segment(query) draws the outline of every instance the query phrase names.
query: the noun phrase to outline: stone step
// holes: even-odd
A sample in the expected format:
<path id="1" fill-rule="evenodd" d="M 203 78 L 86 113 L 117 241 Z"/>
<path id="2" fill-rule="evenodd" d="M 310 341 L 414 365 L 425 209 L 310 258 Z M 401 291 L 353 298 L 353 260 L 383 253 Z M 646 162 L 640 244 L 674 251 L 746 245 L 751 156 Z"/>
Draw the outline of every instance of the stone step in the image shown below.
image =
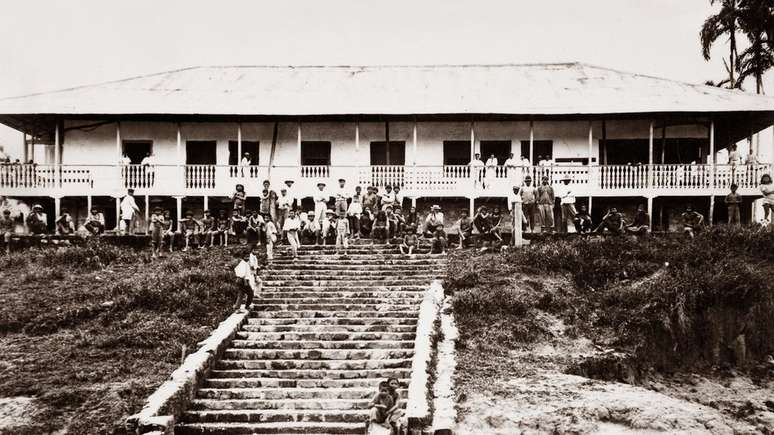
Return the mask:
<path id="1" fill-rule="evenodd" d="M 333 422 L 362 423 L 368 420 L 369 410 L 313 410 L 309 411 L 283 410 L 209 410 L 207 411 L 191 411 L 184 414 L 183 421 L 189 423 L 203 423 L 226 422 L 236 423 L 285 422 Z"/>
<path id="2" fill-rule="evenodd" d="M 253 332 L 414 332 L 417 326 L 413 325 L 255 325 L 247 324 L 242 327 L 242 331 Z"/>
<path id="3" fill-rule="evenodd" d="M 236 337 L 243 340 L 268 341 L 286 341 L 290 340 L 295 341 L 304 340 L 327 341 L 375 340 L 411 340 L 415 339 L 415 332 L 253 332 L 241 330 L 237 332 Z"/>
<path id="4" fill-rule="evenodd" d="M 417 325 L 417 318 L 405 317 L 372 317 L 370 318 L 365 316 L 356 318 L 328 317 L 319 317 L 309 316 L 311 317 L 275 318 L 261 318 L 251 317 L 247 319 L 247 324 L 254 325 Z"/>
<path id="5" fill-rule="evenodd" d="M 299 311 L 310 310 L 333 311 L 342 311 L 346 312 L 350 311 L 369 312 L 382 310 L 405 311 L 410 312 L 419 310 L 419 304 L 412 303 L 406 304 L 394 303 L 391 301 L 384 301 L 379 303 L 371 304 L 341 303 L 328 303 L 324 298 L 315 303 L 303 304 L 279 304 L 268 301 L 257 300 L 253 304 L 252 311 Z"/>
<path id="6" fill-rule="evenodd" d="M 346 360 L 367 359 L 376 360 L 409 358 L 413 357 L 414 352 L 413 348 L 409 349 L 327 349 L 323 348 L 319 349 L 275 349 L 230 348 L 225 350 L 223 358 L 238 360 L 274 360 L 278 359 L 285 360 L 289 359 L 300 360 Z"/>
<path id="7" fill-rule="evenodd" d="M 372 255 L 377 255 L 400 254 L 400 244 L 395 244 L 388 247 L 381 247 L 361 246 L 355 247 L 351 246 L 345 249 L 343 247 L 338 249 L 333 246 L 318 247 L 315 249 L 311 249 L 303 247 L 298 249 L 297 254 L 299 257 L 304 256 L 327 255 L 333 255 L 346 253 L 348 255 Z M 275 255 L 288 255 L 292 253 L 290 249 L 284 246 L 279 247 L 274 250 Z M 415 254 L 430 254 L 430 245 L 426 246 L 421 246 L 413 251 Z"/>
<path id="8" fill-rule="evenodd" d="M 326 349 L 354 350 L 361 349 L 413 349 L 414 340 L 359 340 L 337 341 L 320 341 L 298 340 L 276 341 L 263 341 L 235 339 L 231 343 L 231 347 L 235 349 L 270 349 L 293 350 Z M 413 332 L 414 328 L 408 331 L 397 331 L 400 332 Z"/>
<path id="9" fill-rule="evenodd" d="M 337 278 L 322 280 L 310 280 L 296 279 L 290 280 L 272 279 L 263 281 L 263 286 L 271 288 L 280 287 L 331 287 L 338 288 L 361 287 L 378 287 L 401 286 L 415 286 L 417 287 L 429 285 L 432 280 L 428 279 L 409 277 L 402 279 L 398 277 L 392 277 L 392 279 L 386 280 L 355 279 L 341 278 Z"/>
<path id="10" fill-rule="evenodd" d="M 324 422 L 277 422 L 275 423 L 184 423 L 176 426 L 175 435 L 241 435 L 276 434 L 364 434 L 364 423 Z"/>
<path id="11" fill-rule="evenodd" d="M 325 370 L 326 369 L 304 370 L 285 369 L 281 370 L 267 369 L 220 369 L 212 370 L 210 374 L 210 378 L 270 378 L 293 379 L 339 380 L 360 379 L 375 379 L 384 380 L 385 378 L 394 377 L 400 379 L 409 379 L 411 371 L 410 368 L 372 369 L 349 370 L 345 369 Z"/>
<path id="12" fill-rule="evenodd" d="M 324 293 L 315 297 L 305 298 L 264 298 L 263 295 L 253 301 L 255 306 L 272 305 L 305 305 L 324 304 L 328 305 L 332 304 L 347 305 L 361 304 L 364 305 L 419 305 L 422 301 L 420 292 L 417 297 L 411 298 L 388 297 L 370 298 L 345 298 L 329 296 Z"/>
<path id="13" fill-rule="evenodd" d="M 342 275 L 334 273 L 326 275 L 322 275 L 309 273 L 305 274 L 297 274 L 292 276 L 287 274 L 286 273 L 266 273 L 261 276 L 262 281 L 266 282 L 279 281 L 287 282 L 306 281 L 324 282 L 328 281 L 367 282 L 368 284 L 386 281 L 404 280 L 428 282 L 438 278 L 441 274 L 433 273 L 406 275 L 398 273 L 393 273 L 381 275 L 373 275 L 369 273 L 364 273 L 356 275 Z"/>
<path id="14" fill-rule="evenodd" d="M 424 293 L 416 291 L 402 291 L 382 290 L 360 291 L 333 290 L 329 291 L 308 291 L 310 292 L 297 291 L 291 292 L 282 290 L 276 291 L 268 291 L 262 290 L 258 296 L 263 300 L 286 299 L 295 299 L 318 298 L 322 297 L 331 298 L 345 298 L 349 299 L 366 298 L 383 298 L 388 297 L 401 298 L 421 301 Z"/>
<path id="15" fill-rule="evenodd" d="M 339 270 L 321 269 L 307 269 L 303 270 L 291 269 L 275 269 L 270 266 L 263 269 L 264 275 L 271 276 L 296 277 L 303 277 L 309 279 L 319 279 L 315 277 L 348 277 L 371 276 L 375 277 L 386 276 L 418 276 L 422 277 L 431 276 L 445 276 L 444 271 L 427 270 L 429 268 L 411 269 L 407 269 L 399 268 L 367 271 L 344 269 Z"/>
<path id="16" fill-rule="evenodd" d="M 317 291 L 321 292 L 352 291 L 400 291 L 423 292 L 428 289 L 430 283 L 423 285 L 414 285 L 410 286 L 398 285 L 361 286 L 340 286 L 336 285 L 324 286 L 307 286 L 291 285 L 287 286 L 279 285 L 264 285 L 260 294 L 265 291 L 272 293 L 285 291 L 289 292 L 298 291 Z"/>
<path id="17" fill-rule="evenodd" d="M 275 261 L 266 265 L 262 270 L 266 272 L 274 272 L 279 271 L 291 273 L 304 273 L 310 271 L 325 271 L 333 273 L 343 272 L 358 273 L 362 271 L 384 272 L 388 273 L 399 272 L 418 272 L 423 273 L 428 270 L 427 265 L 411 265 L 399 263 L 383 265 L 365 263 L 361 264 L 339 264 L 335 263 L 321 264 L 317 264 L 313 262 L 305 262 L 305 266 L 299 266 L 299 261 L 279 263 Z"/>
<path id="18" fill-rule="evenodd" d="M 353 400 L 372 399 L 376 392 L 375 389 L 371 388 L 225 388 L 221 389 L 213 388 L 200 388 L 197 393 L 197 398 L 218 400 L 253 399 L 265 400 L 302 399 L 338 399 Z M 407 396 L 407 390 L 403 389 L 397 391 L 404 400 Z"/>
<path id="19" fill-rule="evenodd" d="M 361 317 L 365 318 L 382 317 L 399 317 L 414 318 L 418 317 L 418 312 L 414 311 L 340 311 L 315 310 L 300 310 L 296 311 L 250 311 L 249 317 L 266 318 L 329 318 L 333 317 L 344 318 L 354 318 Z"/>
<path id="20" fill-rule="evenodd" d="M 446 266 L 446 258 L 401 258 L 397 259 L 393 258 L 384 259 L 365 256 L 362 258 L 341 258 L 330 256 L 332 257 L 321 257 L 314 259 L 307 259 L 275 258 L 272 262 L 272 266 L 279 265 L 292 265 L 299 269 L 304 269 L 308 266 L 313 265 L 344 265 L 348 266 L 353 265 L 382 266 L 400 265 L 401 266 Z"/>
<path id="21" fill-rule="evenodd" d="M 352 370 L 375 369 L 411 368 L 412 359 L 372 360 L 368 359 L 356 360 L 305 360 L 301 359 L 271 360 L 235 360 L 221 359 L 216 364 L 216 368 L 224 370 L 236 370 L 240 369 L 259 370 L 291 370 L 295 369 L 306 370 Z"/>
<path id="22" fill-rule="evenodd" d="M 226 400 L 206 399 L 195 399 L 191 401 L 189 410 L 248 410 L 271 409 L 296 410 L 359 410 L 366 409 L 370 399 L 332 399 L 320 400 L 298 399 L 277 399 L 273 400 L 255 399 L 230 399 Z"/>
<path id="23" fill-rule="evenodd" d="M 308 379 L 276 378 L 260 378 L 238 377 L 236 378 L 210 378 L 205 381 L 205 388 L 217 388 L 221 389 L 226 388 L 369 388 L 375 391 L 379 384 L 384 378 L 335 379 Z"/>

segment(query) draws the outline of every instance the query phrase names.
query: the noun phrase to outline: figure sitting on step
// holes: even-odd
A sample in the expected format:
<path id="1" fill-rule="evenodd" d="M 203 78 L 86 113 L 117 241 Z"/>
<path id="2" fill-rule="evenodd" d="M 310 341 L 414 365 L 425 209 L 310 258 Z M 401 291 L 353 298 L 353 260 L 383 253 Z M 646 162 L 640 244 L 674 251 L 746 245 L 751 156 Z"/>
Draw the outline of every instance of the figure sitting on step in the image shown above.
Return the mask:
<path id="1" fill-rule="evenodd" d="M 403 424 L 403 417 L 404 413 L 400 406 L 400 397 L 397 392 L 400 384 L 396 378 L 390 378 L 386 381 L 379 382 L 379 390 L 371 401 L 368 406 L 371 410 L 369 418 L 368 425 L 374 422 L 390 429 L 390 435 L 398 435 Z"/>
<path id="2" fill-rule="evenodd" d="M 402 242 L 400 246 L 400 250 L 403 255 L 408 255 L 413 257 L 413 251 L 417 248 L 418 242 L 418 238 L 416 233 L 416 229 L 413 225 L 409 225 L 405 228 Z"/>

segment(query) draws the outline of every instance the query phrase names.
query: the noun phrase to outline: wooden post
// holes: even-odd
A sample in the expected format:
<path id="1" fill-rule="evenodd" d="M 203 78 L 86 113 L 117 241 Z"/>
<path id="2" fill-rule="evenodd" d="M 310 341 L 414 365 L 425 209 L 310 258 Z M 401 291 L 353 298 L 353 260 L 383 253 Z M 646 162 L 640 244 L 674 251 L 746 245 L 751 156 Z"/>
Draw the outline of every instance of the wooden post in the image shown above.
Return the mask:
<path id="1" fill-rule="evenodd" d="M 355 174 L 354 183 L 356 186 L 360 184 L 360 138 L 359 125 L 359 121 L 355 121 Z"/>
<path id="2" fill-rule="evenodd" d="M 297 123 L 297 159 L 299 170 L 298 176 L 300 178 L 302 167 L 301 169 L 302 163 L 302 137 L 301 122 L 300 119 Z"/>
<path id="3" fill-rule="evenodd" d="M 203 208 L 204 210 L 208 210 L 209 206 L 208 201 L 208 197 L 206 194 L 203 198 Z"/>
<path id="4" fill-rule="evenodd" d="M 715 160 L 715 139 L 714 124 L 714 120 L 711 119 L 709 129 L 709 151 L 708 162 L 711 166 L 710 167 L 710 176 L 711 182 L 710 187 L 714 189 L 717 185 L 716 175 Z M 711 226 L 712 220 L 712 213 L 710 213 L 710 217 L 709 221 Z M 711 204 L 715 203 L 714 202 L 714 196 L 711 200 Z"/>
<path id="5" fill-rule="evenodd" d="M 92 197 L 91 195 L 87 195 L 87 217 L 90 212 L 91 212 L 92 204 Z"/>
<path id="6" fill-rule="evenodd" d="M 475 156 L 475 139 L 474 122 L 470 122 L 470 162 L 473 162 L 473 160 Z"/>
<path id="7" fill-rule="evenodd" d="M 588 213 L 590 217 L 592 213 L 592 196 L 589 196 L 588 199 Z"/>
<path id="8" fill-rule="evenodd" d="M 120 161 L 123 156 L 123 153 L 121 137 L 121 127 L 120 122 L 116 122 L 116 143 L 117 161 Z"/>
<path id="9" fill-rule="evenodd" d="M 418 189 L 417 182 L 417 163 L 418 133 L 417 122 L 415 117 L 413 125 L 412 137 L 413 141 L 413 169 L 412 182 L 413 184 L 412 189 L 413 193 L 412 198 L 412 206 L 415 207 L 416 203 Z"/>
<path id="10" fill-rule="evenodd" d="M 593 121 L 589 121 L 588 136 L 588 166 L 592 165 L 593 149 Z"/>
<path id="11" fill-rule="evenodd" d="M 177 231 L 180 231 L 181 229 L 179 226 L 179 219 L 181 219 L 182 215 L 182 198 L 181 196 L 177 196 L 175 197 L 176 201 L 176 210 L 177 212 L 175 226 L 174 226 Z"/>
<path id="12" fill-rule="evenodd" d="M 147 236 L 148 232 L 148 226 L 150 219 L 150 207 L 149 196 L 147 193 L 144 197 L 144 209 L 145 233 Z"/>
<path id="13" fill-rule="evenodd" d="M 666 123 L 666 119 L 662 119 L 662 139 L 661 160 L 661 164 L 665 164 L 665 158 L 666 138 L 666 130 L 667 126 Z"/>
<path id="14" fill-rule="evenodd" d="M 57 121 L 55 125 L 54 146 L 55 146 L 54 153 L 55 154 L 54 161 L 55 165 L 61 165 L 62 161 L 61 151 L 60 146 L 60 135 L 59 122 Z"/>
<path id="15" fill-rule="evenodd" d="M 61 197 L 54 197 L 54 222 L 60 217 L 61 213 Z"/>
<path id="16" fill-rule="evenodd" d="M 710 196 L 710 202 L 708 216 L 708 222 L 710 226 L 713 225 L 714 217 L 714 207 L 715 199 L 714 194 Z"/>
<path id="17" fill-rule="evenodd" d="M 22 132 L 22 136 L 23 154 L 23 158 L 22 163 L 26 164 L 29 161 L 28 152 L 27 136 L 26 133 Z"/>
<path id="18" fill-rule="evenodd" d="M 115 198 L 116 216 L 116 230 L 118 231 L 120 230 L 121 218 L 120 206 L 121 198 L 117 197 Z M 129 228 L 126 228 L 126 233 L 129 234 Z"/>
<path id="19" fill-rule="evenodd" d="M 474 215 L 474 209 L 475 205 L 474 204 L 475 198 L 471 196 L 469 199 L 469 217 L 472 219 Z"/>
<path id="20" fill-rule="evenodd" d="M 242 123 L 238 121 L 237 126 L 237 156 L 236 163 L 238 167 L 239 167 L 242 157 Z M 244 174 L 239 174 L 242 175 Z"/>
<path id="21" fill-rule="evenodd" d="M 520 203 L 512 203 L 513 224 L 512 241 L 512 245 L 518 247 L 522 246 L 524 243 L 523 237 L 522 220 L 522 208 Z"/>
<path id="22" fill-rule="evenodd" d="M 647 199 L 647 210 L 649 217 L 650 215 L 649 226 L 651 233 L 653 229 L 653 202 L 654 198 L 652 196 L 648 196 Z"/>
<path id="23" fill-rule="evenodd" d="M 654 123 L 652 120 L 649 125 L 649 148 L 648 159 L 649 157 L 648 166 L 648 188 L 653 188 L 653 175 L 654 167 L 653 169 L 654 137 Z M 651 223 L 651 230 L 652 228 L 652 221 Z M 650 201 L 652 202 L 652 198 Z"/>
<path id="24" fill-rule="evenodd" d="M 181 128 L 181 124 L 177 122 L 176 131 L 176 160 L 178 165 L 182 165 L 183 164 L 182 159 L 182 145 Z"/>
<path id="25" fill-rule="evenodd" d="M 530 120 L 529 127 L 529 157 L 530 165 L 534 167 L 534 122 Z"/>

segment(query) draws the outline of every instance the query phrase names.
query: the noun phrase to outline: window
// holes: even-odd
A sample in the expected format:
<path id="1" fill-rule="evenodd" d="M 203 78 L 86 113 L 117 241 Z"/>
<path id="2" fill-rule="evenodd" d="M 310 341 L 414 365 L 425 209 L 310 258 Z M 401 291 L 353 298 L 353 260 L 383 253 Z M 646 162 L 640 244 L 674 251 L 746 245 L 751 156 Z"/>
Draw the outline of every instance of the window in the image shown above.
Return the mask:
<path id="1" fill-rule="evenodd" d="M 546 156 L 553 157 L 553 140 L 533 140 L 533 150 L 534 152 L 532 160 L 532 165 L 537 165 L 542 156 Z M 521 141 L 521 155 L 529 159 L 530 151 L 530 143 L 527 139 L 526 141 Z"/>
<path id="2" fill-rule="evenodd" d="M 129 158 L 131 164 L 140 164 L 143 158 L 152 151 L 152 141 L 144 140 L 122 140 L 123 151 Z"/>
<path id="3" fill-rule="evenodd" d="M 213 141 L 186 141 L 186 164 L 191 165 L 216 165 L 216 141 L 212 140 Z"/>
<path id="4" fill-rule="evenodd" d="M 492 154 L 497 158 L 499 165 L 503 165 L 505 161 L 509 158 L 511 151 L 511 140 L 480 140 L 480 147 L 481 161 L 482 159 L 485 163 Z"/>
<path id="5" fill-rule="evenodd" d="M 302 141 L 301 146 L 301 165 L 306 166 L 330 166 L 331 142 L 325 141 Z"/>
<path id="6" fill-rule="evenodd" d="M 250 153 L 251 165 L 259 165 L 259 157 L 260 141 L 246 141 L 242 140 L 242 154 L 246 153 Z M 238 155 L 238 141 L 229 141 L 228 147 L 229 151 L 228 164 L 233 166 L 238 164 L 242 157 Z"/>
<path id="7" fill-rule="evenodd" d="M 443 142 L 443 165 L 468 165 L 471 159 L 470 150 L 471 141 L 448 140 Z"/>
<path id="8" fill-rule="evenodd" d="M 405 165 L 405 141 L 390 141 L 388 148 L 386 141 L 376 141 L 370 143 L 370 159 L 371 165 Z"/>

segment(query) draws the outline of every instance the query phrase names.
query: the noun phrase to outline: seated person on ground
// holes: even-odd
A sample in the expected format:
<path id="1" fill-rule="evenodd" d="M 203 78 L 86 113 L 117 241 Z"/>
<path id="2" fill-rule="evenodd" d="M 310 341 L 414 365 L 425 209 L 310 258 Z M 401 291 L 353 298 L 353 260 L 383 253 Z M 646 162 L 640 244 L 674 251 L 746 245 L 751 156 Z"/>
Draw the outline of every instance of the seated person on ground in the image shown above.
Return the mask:
<path id="1" fill-rule="evenodd" d="M 481 206 L 473 219 L 473 224 L 480 236 L 482 244 L 482 250 L 486 249 L 485 245 L 493 241 L 494 237 L 492 234 L 492 229 L 489 212 L 487 206 Z"/>
<path id="2" fill-rule="evenodd" d="M 578 212 L 573 219 L 573 221 L 577 234 L 590 234 L 593 228 L 592 225 L 592 221 L 590 216 L 585 205 L 580 205 Z"/>
<path id="3" fill-rule="evenodd" d="M 72 218 L 68 211 L 63 211 L 56 221 L 56 235 L 71 235 L 75 233 L 75 227 Z"/>
<path id="4" fill-rule="evenodd" d="M 29 233 L 33 235 L 45 235 L 47 232 L 47 228 L 48 222 L 46 213 L 44 213 L 41 205 L 37 204 L 33 206 L 32 210 L 26 219 L 26 223 Z"/>
<path id="5" fill-rule="evenodd" d="M 376 423 L 389 427 L 388 419 L 391 412 L 395 405 L 395 402 L 390 392 L 389 386 L 387 381 L 382 381 L 379 385 L 377 393 L 371 401 L 368 406 L 371 411 L 370 414 L 369 423 Z"/>
<path id="6" fill-rule="evenodd" d="M 359 219 L 359 228 L 361 236 L 365 238 L 370 238 L 372 230 L 374 217 L 370 207 L 365 207 Z"/>
<path id="7" fill-rule="evenodd" d="M 703 221 L 704 217 L 699 213 L 693 210 L 692 204 L 687 204 L 685 211 L 681 216 L 683 224 L 683 232 L 692 238 L 694 237 L 696 232 L 700 231 Z"/>
<path id="8" fill-rule="evenodd" d="M 459 243 L 458 250 L 468 246 L 472 240 L 473 220 L 469 218 L 467 209 L 463 209 L 460 213 L 460 219 L 455 223 L 454 227 L 456 228 L 459 239 Z"/>
<path id="9" fill-rule="evenodd" d="M 89 214 L 86 219 L 84 224 L 84 228 L 92 235 L 98 235 L 102 234 L 105 230 L 105 219 L 103 213 L 100 213 L 96 207 L 92 207 Z"/>
<path id="10" fill-rule="evenodd" d="M 650 218 L 645 208 L 645 205 L 639 204 L 634 218 L 632 224 L 626 227 L 627 232 L 639 235 L 646 235 L 650 230 Z"/>
<path id="11" fill-rule="evenodd" d="M 181 235 L 183 237 L 185 245 L 184 246 L 183 251 L 187 251 L 190 246 L 191 238 L 198 245 L 200 244 L 199 235 L 201 231 L 201 225 L 193 216 L 193 212 L 189 210 L 185 212 L 185 217 L 179 220 L 179 230 L 177 234 Z"/>
<path id="12" fill-rule="evenodd" d="M 230 220 L 227 215 L 226 210 L 222 209 L 218 211 L 218 216 L 215 222 L 215 226 L 213 232 L 213 239 L 217 238 L 220 245 L 224 246 L 228 246 L 228 235 L 230 224 Z"/>
<path id="13" fill-rule="evenodd" d="M 388 241 L 389 224 L 387 215 L 384 210 L 379 210 L 376 215 L 373 225 L 372 234 L 372 243 L 377 240 L 381 243 L 385 243 L 385 241 Z"/>
<path id="14" fill-rule="evenodd" d="M 167 240 L 169 252 L 173 251 L 175 237 L 175 233 L 173 229 L 173 223 L 171 218 L 171 214 L 170 210 L 164 210 L 163 217 L 164 215 L 163 228 L 163 236 L 164 240 Z"/>
<path id="15" fill-rule="evenodd" d="M 618 212 L 616 207 L 611 207 L 608 212 L 603 218 L 600 224 L 595 230 L 594 232 L 600 232 L 604 234 L 608 233 L 617 235 L 622 233 L 625 223 L 622 215 Z"/>
<path id="16" fill-rule="evenodd" d="M 210 210 L 204 210 L 204 216 L 201 222 L 203 240 L 200 239 L 201 243 L 200 248 L 204 248 L 208 244 L 212 247 L 214 240 L 216 222 L 215 218 L 211 216 Z"/>
<path id="17" fill-rule="evenodd" d="M 437 225 L 433 234 L 431 245 L 431 253 L 436 253 L 445 254 L 447 247 L 447 240 L 443 225 Z"/>
<path id="18" fill-rule="evenodd" d="M 413 255 L 413 251 L 417 248 L 418 242 L 418 238 L 416 233 L 416 229 L 412 226 L 407 226 L 405 229 L 403 239 L 400 248 L 402 254 Z"/>
<path id="19" fill-rule="evenodd" d="M 247 221 L 246 217 L 242 216 L 239 209 L 233 209 L 232 213 L 230 225 L 230 233 L 234 235 L 235 240 L 238 245 L 244 232 L 247 225 Z"/>

